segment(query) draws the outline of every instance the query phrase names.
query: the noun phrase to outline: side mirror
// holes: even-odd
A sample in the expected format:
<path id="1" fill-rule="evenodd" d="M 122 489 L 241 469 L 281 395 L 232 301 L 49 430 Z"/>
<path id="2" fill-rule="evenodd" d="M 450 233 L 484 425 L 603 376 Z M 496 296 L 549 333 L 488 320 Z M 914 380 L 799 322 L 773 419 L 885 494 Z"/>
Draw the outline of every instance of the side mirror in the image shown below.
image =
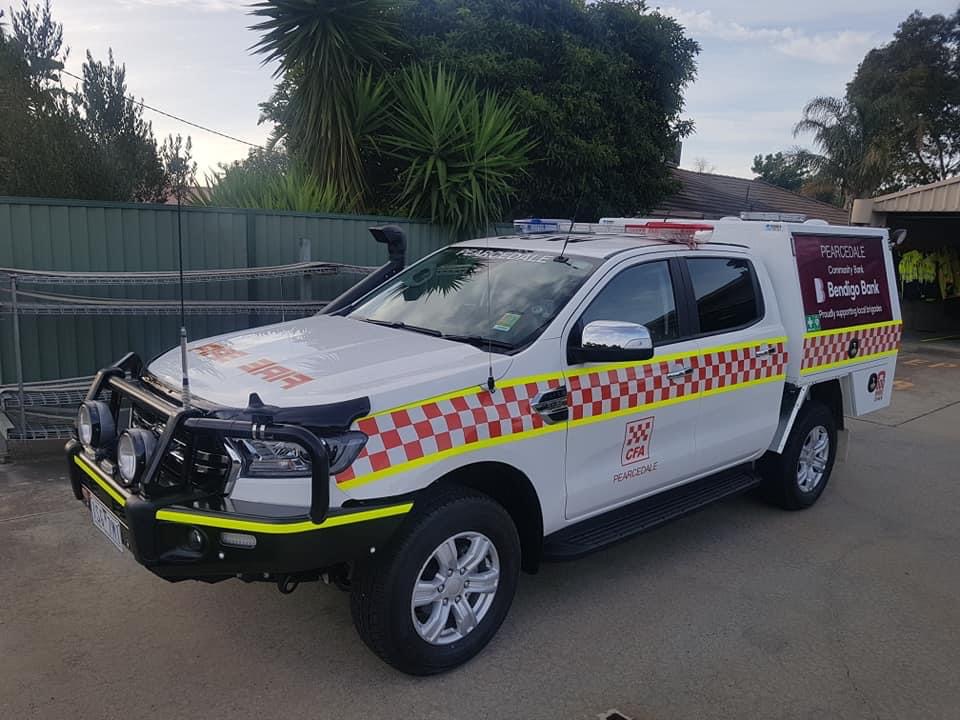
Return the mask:
<path id="1" fill-rule="evenodd" d="M 568 348 L 568 360 L 572 365 L 588 362 L 623 362 L 648 360 L 654 356 L 654 344 L 649 331 L 645 326 L 629 322 L 600 320 L 589 322 L 583 330 L 580 345 Z"/>

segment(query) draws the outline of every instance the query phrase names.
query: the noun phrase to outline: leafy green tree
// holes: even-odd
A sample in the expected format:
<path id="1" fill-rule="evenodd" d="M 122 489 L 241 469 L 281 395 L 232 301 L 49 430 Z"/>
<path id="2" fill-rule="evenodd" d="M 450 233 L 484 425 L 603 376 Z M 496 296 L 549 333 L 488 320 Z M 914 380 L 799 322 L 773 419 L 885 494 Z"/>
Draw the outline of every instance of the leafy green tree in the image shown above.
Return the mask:
<path id="1" fill-rule="evenodd" d="M 83 68 L 83 87 L 72 92 L 62 88 L 62 71 L 69 52 L 63 44 L 63 27 L 54 20 L 49 0 L 33 7 L 25 0 L 20 9 L 11 13 L 11 33 L 0 27 L 0 194 L 130 201 L 164 200 L 167 183 L 149 123 L 143 121 L 141 108 L 127 94 L 124 67 L 116 65 L 111 51 L 107 65 L 94 60 L 88 52 Z"/>
<path id="2" fill-rule="evenodd" d="M 960 11 L 947 16 L 938 14 L 926 17 L 917 10 L 902 22 L 890 43 L 870 51 L 863 60 L 847 90 L 849 102 L 871 107 L 878 118 L 881 133 L 888 139 L 891 155 L 891 183 L 895 185 L 921 184 L 944 179 L 960 172 Z"/>
<path id="3" fill-rule="evenodd" d="M 253 208 L 302 212 L 342 212 L 346 210 L 341 203 L 341 196 L 331 185 L 324 185 L 314 173 L 306 168 L 302 162 L 292 162 L 284 153 L 253 149 L 245 160 L 221 165 L 219 169 L 206 176 L 205 187 L 198 188 L 193 202 L 200 205 L 215 207 Z"/>
<path id="4" fill-rule="evenodd" d="M 854 199 L 871 195 L 882 186 L 890 175 L 891 154 L 887 139 L 881 131 L 872 108 L 842 98 L 818 97 L 808 102 L 803 111 L 803 116 L 794 129 L 794 135 L 811 134 L 817 151 L 797 150 L 794 155 L 796 161 L 809 170 L 811 190 L 822 192 L 831 188 L 842 207 L 850 207 Z"/>
<path id="5" fill-rule="evenodd" d="M 168 135 L 160 149 L 160 156 L 167 179 L 167 193 L 181 201 L 185 201 L 191 198 L 196 184 L 196 174 L 197 166 L 192 157 L 192 141 L 189 135 L 184 139 L 179 133 L 175 135 Z"/>
<path id="6" fill-rule="evenodd" d="M 381 208 L 388 198 L 382 190 L 407 169 L 376 150 L 376 139 L 381 132 L 396 134 L 394 130 L 368 131 L 366 143 L 349 130 L 359 116 L 356 88 L 343 80 L 369 72 L 374 82 L 397 75 L 413 65 L 445 68 L 452 76 L 476 82 L 479 92 L 493 92 L 512 105 L 519 127 L 529 128 L 528 139 L 536 143 L 535 163 L 526 177 L 516 167 L 510 175 L 517 184 L 512 213 L 570 216 L 578 210 L 581 217 L 638 212 L 653 207 L 675 187 L 665 162 L 674 156 L 677 141 L 692 131 L 692 123 L 681 119 L 683 90 L 694 77 L 698 46 L 673 19 L 647 9 L 643 2 L 628 0 L 554 0 L 423 0 L 391 4 L 382 0 L 262 0 L 254 12 L 267 19 L 254 27 L 266 33 L 256 48 L 281 61 L 282 78 L 273 97 L 261 107 L 265 117 L 279 122 L 293 155 L 312 144 L 317 150 L 304 153 L 313 168 L 334 177 L 338 168 L 354 167 L 364 179 L 358 197 Z M 351 13 L 364 13 L 362 23 L 334 34 L 338 19 L 348 16 L 342 5 L 349 4 Z M 348 56 L 322 50 L 335 38 L 352 51 Z M 347 137 L 344 145 L 331 145 L 329 137 Z M 350 154 L 349 165 L 333 153 Z M 321 119 L 339 113 L 337 123 Z M 379 116 L 389 126 L 390 112 Z M 388 37 L 374 33 L 374 28 L 383 29 Z M 336 124 L 339 136 L 328 131 Z"/>
<path id="7" fill-rule="evenodd" d="M 796 192 L 800 191 L 806 180 L 808 174 L 807 170 L 794 155 L 785 155 L 782 151 L 774 154 L 756 155 L 753 160 L 752 172 L 760 179 L 768 183 Z"/>
<path id="8" fill-rule="evenodd" d="M 386 152 L 402 162 L 400 201 L 401 209 L 412 215 L 429 216 L 457 231 L 477 231 L 500 218 L 507 201 L 515 192 L 514 179 L 525 166 L 527 156 L 532 147 L 526 138 L 528 132 L 515 124 L 512 104 L 502 102 L 495 94 L 478 92 L 474 84 L 452 76 L 441 67 L 430 69 L 415 65 L 400 72 L 395 84 L 396 107 L 390 133 L 382 139 Z"/>
<path id="9" fill-rule="evenodd" d="M 408 50 L 393 53 L 392 62 L 442 62 L 450 71 L 476 80 L 479 88 L 495 91 L 516 104 L 519 122 L 530 130 L 529 138 L 537 142 L 538 161 L 521 181 L 513 209 L 515 213 L 568 217 L 578 209 L 581 218 L 646 211 L 675 189 L 665 161 L 673 157 L 677 141 L 692 130 L 692 124 L 681 119 L 683 89 L 693 79 L 698 46 L 671 17 L 649 11 L 643 2 L 608 0 L 587 3 L 582 0 L 423 0 L 399 5 L 398 13 Z"/>
<path id="10" fill-rule="evenodd" d="M 349 198 L 359 198 L 365 189 L 360 143 L 357 134 L 357 122 L 365 110 L 356 104 L 370 99 L 357 94 L 358 82 L 368 68 L 384 60 L 384 49 L 396 43 L 390 0 L 265 0 L 254 5 L 253 14 L 264 19 L 251 28 L 264 34 L 253 48 L 265 56 L 264 62 L 279 60 L 279 73 L 285 73 L 296 82 L 286 87 L 287 99 L 280 109 L 286 142 L 291 151 L 301 157 L 318 175 L 323 184 L 335 186 Z"/>
<path id="11" fill-rule="evenodd" d="M 81 197 L 97 178 L 97 156 L 92 143 L 82 131 L 80 116 L 71 97 L 59 87 L 60 73 L 69 51 L 62 44 L 62 26 L 53 19 L 48 1 L 34 8 L 25 2 L 19 10 L 12 11 L 10 30 L 0 27 L 0 194 L 60 197 Z"/>
<path id="12" fill-rule="evenodd" d="M 108 64 L 94 60 L 89 51 L 83 67 L 83 79 L 82 92 L 77 101 L 83 113 L 83 128 L 87 136 L 95 145 L 102 166 L 102 181 L 94 192 L 106 199 L 119 199 L 161 203 L 164 199 L 167 182 L 150 123 L 143 119 L 141 106 L 128 95 L 125 76 L 125 66 L 116 64 L 112 50 L 108 50 Z"/>

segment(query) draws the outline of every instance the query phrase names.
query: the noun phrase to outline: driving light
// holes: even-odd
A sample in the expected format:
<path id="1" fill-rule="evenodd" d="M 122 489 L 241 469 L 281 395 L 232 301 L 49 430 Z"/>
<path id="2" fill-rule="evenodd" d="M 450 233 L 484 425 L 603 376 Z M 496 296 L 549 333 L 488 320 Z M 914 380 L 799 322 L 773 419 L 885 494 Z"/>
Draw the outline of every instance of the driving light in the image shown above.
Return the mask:
<path id="1" fill-rule="evenodd" d="M 85 401 L 79 408 L 76 422 L 76 426 L 79 438 L 82 444 L 89 447 L 101 447 L 112 443 L 115 438 L 115 425 L 113 416 L 107 403 L 100 401 Z"/>
<path id="2" fill-rule="evenodd" d="M 124 486 L 129 486 L 140 480 L 144 472 L 156 446 L 156 438 L 153 433 L 147 430 L 135 428 L 126 431 L 120 437 L 117 452 L 117 459 L 121 481 Z"/>

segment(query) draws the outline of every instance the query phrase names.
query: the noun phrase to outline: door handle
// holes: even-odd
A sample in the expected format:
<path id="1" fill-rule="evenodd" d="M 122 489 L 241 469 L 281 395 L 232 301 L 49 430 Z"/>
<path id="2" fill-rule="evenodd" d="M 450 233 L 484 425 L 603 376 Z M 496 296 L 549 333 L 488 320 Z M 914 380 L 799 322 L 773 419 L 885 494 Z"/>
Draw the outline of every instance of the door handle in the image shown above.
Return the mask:
<path id="1" fill-rule="evenodd" d="M 755 351 L 754 355 L 755 357 L 768 356 L 773 355 L 776 351 L 776 347 L 768 345 Z"/>
<path id="2" fill-rule="evenodd" d="M 677 370 L 666 373 L 666 377 L 672 380 L 682 378 L 688 375 L 692 374 L 693 370 L 692 366 L 690 367 L 683 367 Z"/>
<path id="3" fill-rule="evenodd" d="M 534 398 L 532 405 L 533 410 L 540 414 L 548 425 L 566 421 L 568 418 L 567 391 L 566 386 L 561 386 L 555 389 L 546 391 Z"/>

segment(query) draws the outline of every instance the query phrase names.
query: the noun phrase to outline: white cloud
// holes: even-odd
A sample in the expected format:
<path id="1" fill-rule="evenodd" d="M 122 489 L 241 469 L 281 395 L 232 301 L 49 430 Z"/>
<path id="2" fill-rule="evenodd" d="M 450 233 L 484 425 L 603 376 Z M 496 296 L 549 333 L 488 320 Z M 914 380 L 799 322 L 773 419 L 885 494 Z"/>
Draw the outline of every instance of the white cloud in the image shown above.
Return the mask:
<path id="1" fill-rule="evenodd" d="M 810 34 L 801 29 L 788 26 L 778 27 L 752 27 L 734 21 L 715 17 L 710 10 L 686 10 L 670 7 L 661 9 L 663 13 L 673 17 L 685 27 L 693 38 L 714 38 L 731 42 L 765 44 L 788 56 L 823 64 L 845 64 L 856 63 L 876 42 L 876 38 L 872 32 L 849 30 Z"/>

